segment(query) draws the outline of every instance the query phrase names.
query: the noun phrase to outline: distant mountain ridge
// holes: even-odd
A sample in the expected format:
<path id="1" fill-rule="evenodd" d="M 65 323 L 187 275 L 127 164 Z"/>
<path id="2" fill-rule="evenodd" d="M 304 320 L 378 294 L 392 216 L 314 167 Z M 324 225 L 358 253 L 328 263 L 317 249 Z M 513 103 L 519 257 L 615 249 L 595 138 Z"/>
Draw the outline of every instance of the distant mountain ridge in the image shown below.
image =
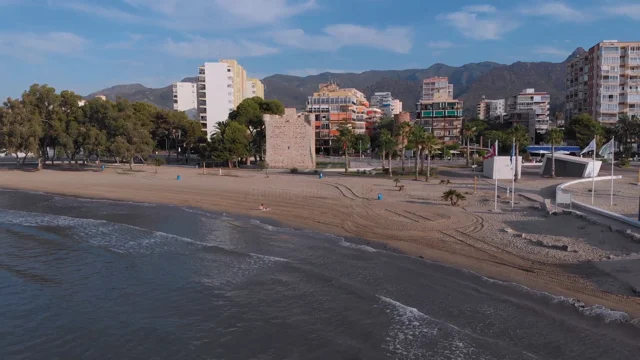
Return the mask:
<path id="1" fill-rule="evenodd" d="M 490 99 L 503 98 L 511 96 L 526 88 L 533 88 L 550 93 L 552 113 L 562 109 L 564 102 L 564 85 L 566 62 L 585 51 L 578 47 L 563 63 L 539 62 L 518 62 L 508 65 L 489 62 L 471 63 L 456 67 L 438 63 L 424 69 L 390 70 L 374 70 L 361 73 L 332 73 L 328 72 L 304 77 L 277 74 L 267 77 L 262 80 L 265 85 L 265 98 L 270 99 L 278 99 L 288 107 L 304 109 L 308 96 L 318 89 L 318 85 L 332 80 L 344 87 L 352 87 L 362 91 L 369 99 L 374 92 L 390 91 L 395 98 L 403 102 L 403 110 L 413 112 L 420 97 L 423 79 L 436 76 L 448 77 L 450 83 L 454 84 L 454 97 L 465 101 L 465 116 L 474 116 L 476 104 L 485 96 Z M 158 89 L 148 88 L 140 84 L 116 85 L 93 93 L 86 98 L 103 95 L 112 100 L 120 97 L 133 101 L 145 101 L 164 108 L 172 108 L 172 85 Z M 181 81 L 196 82 L 196 77 L 188 77 Z"/>

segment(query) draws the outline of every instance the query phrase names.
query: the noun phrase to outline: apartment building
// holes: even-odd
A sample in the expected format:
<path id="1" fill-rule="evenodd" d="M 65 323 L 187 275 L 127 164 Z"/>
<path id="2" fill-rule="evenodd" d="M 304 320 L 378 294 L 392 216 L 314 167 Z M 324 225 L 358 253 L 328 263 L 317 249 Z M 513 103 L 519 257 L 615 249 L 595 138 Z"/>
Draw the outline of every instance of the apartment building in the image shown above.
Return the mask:
<path id="1" fill-rule="evenodd" d="M 448 144 L 460 142 L 463 118 L 463 102 L 453 98 L 453 85 L 448 83 L 448 78 L 444 77 L 436 77 L 423 80 L 423 91 L 421 100 L 417 105 L 417 114 L 415 123 L 422 126 L 428 131 L 434 134 L 434 136 Z"/>
<path id="2" fill-rule="evenodd" d="M 260 80 L 246 77 L 246 71 L 234 60 L 221 60 L 217 62 L 208 62 L 201 66 L 200 65 L 196 84 L 192 84 L 195 90 L 196 108 L 194 119 L 199 120 L 208 136 L 217 130 L 217 123 L 227 120 L 230 112 L 234 110 L 244 99 L 256 96 L 264 98 L 264 86 Z M 188 107 L 192 100 L 189 83 L 175 83 L 174 88 L 174 109 L 181 110 Z"/>
<path id="3" fill-rule="evenodd" d="M 453 85 L 448 83 L 448 77 L 434 77 L 432 78 L 424 79 L 423 82 L 422 96 L 421 101 L 429 102 L 430 101 L 445 101 L 453 99 Z"/>
<path id="4" fill-rule="evenodd" d="M 307 113 L 314 114 L 315 118 L 316 142 L 316 151 L 330 154 L 334 138 L 338 135 L 338 129 L 341 124 L 346 122 L 351 125 L 356 134 L 367 134 L 367 121 L 372 122 L 376 115 L 380 116 L 381 112 L 371 111 L 369 103 L 363 93 L 353 88 L 341 88 L 334 82 L 319 85 L 319 90 L 312 95 L 308 97 L 306 109 Z"/>
<path id="5" fill-rule="evenodd" d="M 393 118 L 392 117 L 402 112 L 402 101 L 393 98 L 390 92 L 376 92 L 371 97 L 371 106 L 382 110 L 385 116 Z"/>
<path id="6" fill-rule="evenodd" d="M 519 123 L 529 129 L 529 134 L 532 139 L 535 139 L 535 133 L 546 133 L 550 126 L 550 95 L 545 92 L 537 92 L 532 88 L 523 90 L 519 93 L 507 99 L 506 104 L 506 110 L 509 121 L 513 124 Z"/>
<path id="7" fill-rule="evenodd" d="M 505 99 L 490 100 L 483 98 L 478 104 L 476 108 L 476 117 L 481 120 L 492 120 L 500 118 L 501 119 L 505 114 Z"/>
<path id="8" fill-rule="evenodd" d="M 265 91 L 264 84 L 258 79 L 254 78 L 250 78 L 245 82 L 244 93 L 244 98 L 259 97 L 264 99 L 264 89 Z"/>
<path id="9" fill-rule="evenodd" d="M 197 84 L 189 82 L 178 82 L 173 84 L 173 109 L 177 111 L 182 111 L 186 113 L 189 118 L 196 120 L 198 119 L 197 90 Z"/>
<path id="10" fill-rule="evenodd" d="M 582 113 L 587 113 L 600 122 L 606 125 L 612 125 L 616 123 L 620 115 L 640 116 L 640 42 L 622 42 L 615 40 L 606 40 L 597 44 L 584 53 L 569 61 L 567 65 L 565 82 L 566 94 L 565 118 L 569 120 L 572 116 Z"/>
<path id="11" fill-rule="evenodd" d="M 246 85 L 248 77 L 245 69 L 235 60 L 221 60 L 218 62 L 228 64 L 229 68 L 230 68 L 233 75 L 233 87 L 234 93 L 233 108 L 237 107 L 242 101 L 245 97 L 244 89 Z"/>
<path id="12" fill-rule="evenodd" d="M 217 130 L 217 123 L 225 121 L 228 117 L 229 113 L 235 109 L 234 69 L 227 62 L 209 62 L 199 67 L 197 90 L 198 108 L 199 120 L 208 137 Z"/>

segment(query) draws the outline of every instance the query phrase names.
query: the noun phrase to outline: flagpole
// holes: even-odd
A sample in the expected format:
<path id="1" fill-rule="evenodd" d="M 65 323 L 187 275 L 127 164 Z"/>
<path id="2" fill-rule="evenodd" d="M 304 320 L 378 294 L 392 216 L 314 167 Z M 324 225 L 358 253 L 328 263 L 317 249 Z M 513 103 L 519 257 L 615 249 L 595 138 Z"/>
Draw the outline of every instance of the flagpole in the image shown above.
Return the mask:
<path id="1" fill-rule="evenodd" d="M 511 155 L 513 160 L 511 165 L 513 170 L 512 175 L 512 193 L 511 206 L 512 210 L 514 208 L 515 192 L 515 179 L 517 172 L 517 165 L 518 161 L 517 156 L 514 160 L 513 157 L 516 156 L 515 145 L 515 137 L 513 138 L 512 147 L 512 153 Z"/>
<path id="2" fill-rule="evenodd" d="M 498 159 L 498 140 L 495 140 L 494 146 L 495 146 L 494 162 L 493 167 L 493 173 L 495 180 L 494 204 L 494 210 L 497 210 L 498 192 L 498 176 L 496 172 L 496 170 Z"/>
<path id="3" fill-rule="evenodd" d="M 595 135 L 594 140 L 593 158 L 592 163 L 592 196 L 591 203 L 592 207 L 594 205 L 595 185 L 595 164 L 597 145 L 597 135 Z"/>
<path id="4" fill-rule="evenodd" d="M 614 180 L 614 172 L 615 152 L 615 137 L 612 137 L 611 144 L 611 190 L 610 201 L 610 205 L 613 206 L 613 200 Z"/>

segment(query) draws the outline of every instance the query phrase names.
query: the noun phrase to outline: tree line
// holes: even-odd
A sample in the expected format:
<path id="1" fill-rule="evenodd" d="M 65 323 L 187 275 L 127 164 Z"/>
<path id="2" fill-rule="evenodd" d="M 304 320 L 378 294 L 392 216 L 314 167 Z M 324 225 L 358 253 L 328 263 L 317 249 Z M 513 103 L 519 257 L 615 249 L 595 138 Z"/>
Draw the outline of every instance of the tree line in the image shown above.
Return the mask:
<path id="1" fill-rule="evenodd" d="M 107 159 L 132 165 L 137 158 L 146 159 L 156 150 L 166 150 L 169 158 L 175 151 L 176 159 L 182 155 L 187 163 L 192 154 L 197 154 L 205 161 L 224 162 L 231 165 L 241 159 L 248 160 L 252 155 L 256 161 L 264 160 L 266 141 L 263 114 L 284 114 L 284 106 L 278 101 L 266 101 L 258 97 L 246 99 L 229 115 L 229 119 L 218 124 L 216 131 L 208 140 L 199 122 L 191 119 L 183 112 L 159 108 L 151 104 L 143 102 L 132 102 L 119 98 L 115 101 L 105 101 L 98 98 L 84 101 L 81 96 L 65 89 L 59 93 L 51 86 L 34 84 L 17 99 L 8 98 L 0 107 L 0 152 L 14 154 L 19 164 L 24 164 L 28 157 L 36 157 L 39 169 L 44 164 L 63 158 L 70 162 Z"/>
<path id="2" fill-rule="evenodd" d="M 0 108 L 0 149 L 4 152 L 14 154 L 20 163 L 24 163 L 29 155 L 37 157 L 39 169 L 44 162 L 65 158 L 70 162 L 75 161 L 81 156 L 84 163 L 90 158 L 97 160 L 110 158 L 117 162 L 128 162 L 132 164 L 137 156 L 145 159 L 155 149 L 162 147 L 170 151 L 172 144 L 188 157 L 192 150 L 202 139 L 201 125 L 197 122 L 189 119 L 184 112 L 160 109 L 151 104 L 141 102 L 133 103 L 121 98 L 114 102 L 94 99 L 83 102 L 81 96 L 67 90 L 57 93 L 54 88 L 44 85 L 34 84 L 17 99 L 8 98 Z M 22 160 L 18 155 L 23 154 Z"/>

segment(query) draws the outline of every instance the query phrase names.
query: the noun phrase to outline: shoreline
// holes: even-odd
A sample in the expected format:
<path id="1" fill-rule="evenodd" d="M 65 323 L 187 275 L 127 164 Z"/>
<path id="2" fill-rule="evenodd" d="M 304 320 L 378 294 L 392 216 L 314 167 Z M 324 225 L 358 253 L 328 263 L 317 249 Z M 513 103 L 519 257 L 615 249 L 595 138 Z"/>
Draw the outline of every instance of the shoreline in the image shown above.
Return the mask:
<path id="1" fill-rule="evenodd" d="M 640 318 L 640 300 L 636 297 L 620 295 L 594 288 L 589 282 L 588 274 L 573 274 L 560 269 L 562 264 L 542 263 L 537 259 L 487 245 L 473 239 L 476 230 L 483 234 L 498 235 L 498 228 L 486 220 L 493 215 L 471 214 L 466 210 L 433 204 L 412 204 L 416 194 L 421 194 L 425 186 L 439 195 L 439 186 L 405 181 L 406 187 L 424 187 L 408 196 L 395 192 L 392 185 L 384 183 L 385 179 L 356 178 L 352 179 L 333 177 L 323 183 L 305 175 L 273 174 L 267 179 L 260 172 L 236 171 L 227 176 L 203 175 L 198 170 L 163 168 L 158 175 L 145 172 L 122 174 L 112 170 L 103 173 L 45 170 L 40 172 L 0 171 L 0 187 L 9 190 L 39 192 L 90 200 L 104 200 L 179 206 L 253 218 L 270 225 L 283 226 L 298 230 L 309 230 L 355 240 L 359 246 L 371 241 L 371 247 L 454 267 L 462 271 L 470 271 L 486 278 L 523 286 L 534 291 L 578 300 L 588 306 L 601 305 L 613 311 L 626 312 L 632 320 Z M 367 186 L 384 188 L 385 202 L 374 201 Z M 427 227 L 437 223 L 450 224 L 432 231 Z M 271 211 L 261 211 L 256 208 L 263 202 Z M 177 173 L 188 174 L 179 181 L 174 180 Z M 455 231 L 460 232 L 460 238 L 456 240 Z M 366 184 L 355 191 L 358 183 Z M 428 235 L 439 234 L 435 240 Z M 470 229 L 464 233 L 458 229 Z"/>

